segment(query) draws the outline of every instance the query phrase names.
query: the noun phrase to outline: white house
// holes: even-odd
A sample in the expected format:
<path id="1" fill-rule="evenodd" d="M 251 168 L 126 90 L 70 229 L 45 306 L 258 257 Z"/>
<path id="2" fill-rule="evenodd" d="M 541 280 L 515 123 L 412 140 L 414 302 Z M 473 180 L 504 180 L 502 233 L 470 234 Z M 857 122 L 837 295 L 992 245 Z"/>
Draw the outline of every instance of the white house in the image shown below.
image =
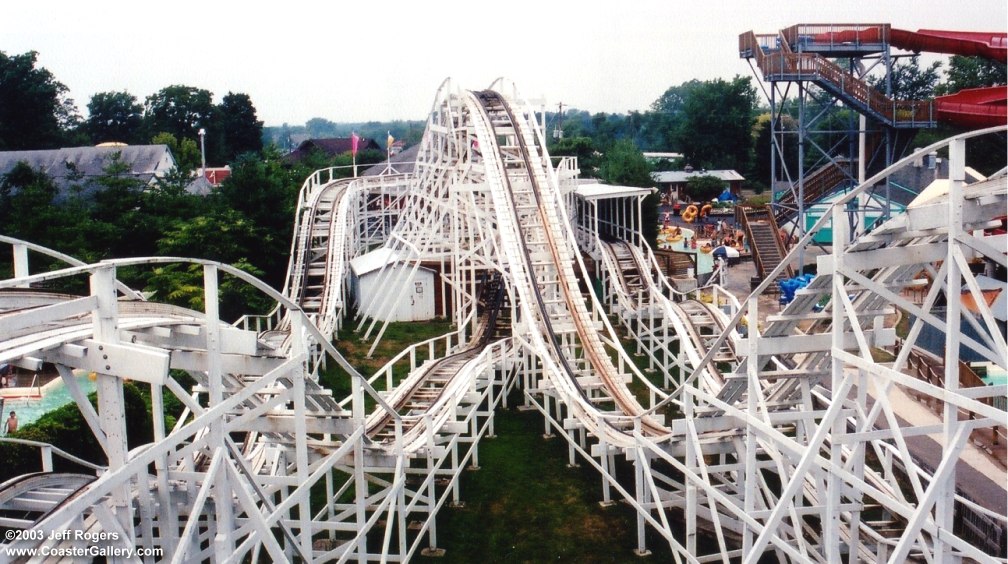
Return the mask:
<path id="1" fill-rule="evenodd" d="M 351 276 L 351 292 L 359 312 L 368 317 L 373 317 L 383 321 L 415 321 L 428 320 L 435 317 L 435 272 L 425 267 L 416 267 L 416 263 L 400 261 L 393 250 L 380 248 L 350 260 Z M 394 301 L 393 307 L 387 303 L 390 299 Z"/>

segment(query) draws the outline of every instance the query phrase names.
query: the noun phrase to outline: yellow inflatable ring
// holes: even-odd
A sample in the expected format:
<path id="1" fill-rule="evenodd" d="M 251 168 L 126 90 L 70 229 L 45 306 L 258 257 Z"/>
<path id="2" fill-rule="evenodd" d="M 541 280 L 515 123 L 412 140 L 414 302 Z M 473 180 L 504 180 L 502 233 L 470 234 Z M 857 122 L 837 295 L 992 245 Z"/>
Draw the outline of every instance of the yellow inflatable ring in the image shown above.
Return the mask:
<path id="1" fill-rule="evenodd" d="M 692 223 L 696 218 L 698 211 L 697 207 L 694 205 L 689 205 L 682 213 L 682 220 L 688 223 Z"/>
<path id="2" fill-rule="evenodd" d="M 712 252 L 713 248 L 709 243 L 705 243 L 700 249 L 703 253 L 707 254 Z"/>
<path id="3" fill-rule="evenodd" d="M 700 211 L 700 215 L 701 217 L 705 217 L 709 215 L 709 214 L 712 210 L 712 206 L 709 204 L 707 204 L 702 207 Z"/>

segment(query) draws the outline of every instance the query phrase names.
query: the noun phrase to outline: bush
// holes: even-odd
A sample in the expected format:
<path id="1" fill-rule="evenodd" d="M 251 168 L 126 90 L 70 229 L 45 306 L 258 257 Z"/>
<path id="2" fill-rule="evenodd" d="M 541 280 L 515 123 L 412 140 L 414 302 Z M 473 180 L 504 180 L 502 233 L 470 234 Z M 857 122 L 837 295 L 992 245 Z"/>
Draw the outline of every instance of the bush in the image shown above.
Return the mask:
<path id="1" fill-rule="evenodd" d="M 10 436 L 14 438 L 36 441 L 50 444 L 68 453 L 96 464 L 104 465 L 108 463 L 103 450 L 88 426 L 75 402 L 46 413 L 36 421 L 25 425 Z M 125 382 L 123 387 L 125 422 L 128 449 L 153 441 L 153 427 L 149 411 L 139 388 L 131 382 Z M 42 470 L 40 451 L 37 447 L 0 442 L 0 481 L 5 481 L 13 477 Z M 54 470 L 58 472 L 76 472 L 91 473 L 88 469 L 53 456 Z M 97 406 L 97 393 L 91 393 L 88 398 L 93 406 Z"/>

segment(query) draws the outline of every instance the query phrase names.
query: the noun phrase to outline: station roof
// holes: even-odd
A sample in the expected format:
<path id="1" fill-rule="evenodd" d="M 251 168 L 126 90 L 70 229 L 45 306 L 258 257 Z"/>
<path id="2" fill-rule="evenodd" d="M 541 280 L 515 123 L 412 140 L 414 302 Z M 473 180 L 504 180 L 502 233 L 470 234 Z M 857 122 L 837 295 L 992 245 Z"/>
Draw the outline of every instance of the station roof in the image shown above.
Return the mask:
<path id="1" fill-rule="evenodd" d="M 705 176 L 713 176 L 723 181 L 729 182 L 746 180 L 744 177 L 734 170 L 702 170 L 682 171 L 661 171 L 652 173 L 652 179 L 656 182 L 665 184 L 678 183 L 686 183 L 690 178 Z"/>
<path id="2" fill-rule="evenodd" d="M 382 247 L 352 259 L 349 264 L 352 271 L 359 277 L 369 273 L 377 271 L 385 265 L 405 262 L 405 258 L 401 252 L 386 247 Z M 431 270 L 422 267 L 420 268 L 424 270 Z"/>
<path id="3" fill-rule="evenodd" d="M 945 195 L 949 192 L 949 178 L 937 178 L 925 187 L 912 201 L 909 205 L 915 207 L 924 205 L 930 201 Z M 971 183 L 986 180 L 986 177 L 971 167 L 966 167 L 966 182 Z"/>
<path id="4" fill-rule="evenodd" d="M 626 197 L 644 197 L 654 192 L 656 188 L 646 188 L 623 186 L 601 184 L 594 180 L 590 180 L 579 184 L 575 190 L 576 195 L 586 200 L 596 200 Z"/>

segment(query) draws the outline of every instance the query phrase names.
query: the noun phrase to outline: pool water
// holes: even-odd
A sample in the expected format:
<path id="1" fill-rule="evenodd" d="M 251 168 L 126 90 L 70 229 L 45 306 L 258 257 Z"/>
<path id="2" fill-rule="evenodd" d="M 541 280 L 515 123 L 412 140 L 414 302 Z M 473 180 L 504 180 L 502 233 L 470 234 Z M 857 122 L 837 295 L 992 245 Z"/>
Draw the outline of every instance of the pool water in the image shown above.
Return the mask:
<path id="1" fill-rule="evenodd" d="M 692 248 L 686 241 L 696 236 L 696 232 L 688 228 L 680 227 L 682 238 L 676 241 L 669 241 L 671 235 L 666 233 L 660 233 L 658 237 L 658 244 L 659 248 L 669 249 L 681 252 L 692 254 L 696 256 L 697 275 L 707 274 L 713 271 L 715 261 L 712 253 L 705 253 L 696 248 Z M 698 247 L 703 247 L 701 246 L 709 240 L 698 240 Z"/>
<path id="2" fill-rule="evenodd" d="M 19 427 L 38 420 L 44 414 L 52 410 L 72 402 L 74 402 L 62 379 L 62 377 L 42 387 L 42 397 L 22 398 L 5 398 L 3 404 L 3 411 L 2 420 L 6 421 L 10 411 L 16 411 Z M 84 374 L 75 376 L 78 384 L 85 396 L 96 389 L 96 383 Z"/>

